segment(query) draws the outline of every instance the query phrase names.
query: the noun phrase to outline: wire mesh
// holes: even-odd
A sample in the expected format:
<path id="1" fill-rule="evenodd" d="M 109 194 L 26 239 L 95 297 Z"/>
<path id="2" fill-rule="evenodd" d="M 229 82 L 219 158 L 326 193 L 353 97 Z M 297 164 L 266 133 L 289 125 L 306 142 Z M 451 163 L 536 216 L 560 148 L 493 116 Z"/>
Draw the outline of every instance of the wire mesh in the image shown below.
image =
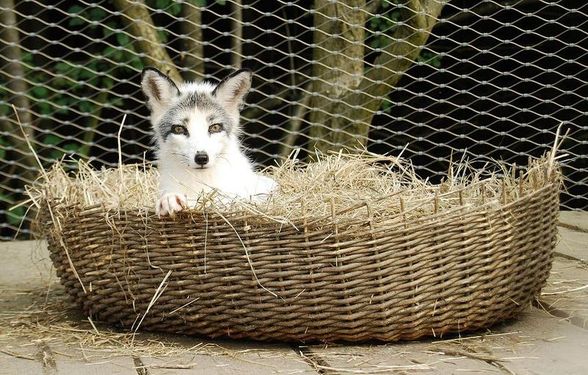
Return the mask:
<path id="1" fill-rule="evenodd" d="M 588 5 L 578 1 L 510 0 L 491 1 L 399 0 L 232 1 L 228 0 L 116 0 L 82 1 L 0 0 L 0 160 L 0 238 L 7 239 L 30 234 L 30 217 L 26 215 L 26 206 L 19 206 L 25 187 L 45 168 L 61 157 L 86 158 L 97 167 L 116 165 L 118 160 L 117 135 L 124 113 L 128 115 L 121 134 L 123 162 L 132 163 L 152 158 L 151 129 L 139 84 L 142 67 L 152 65 L 161 68 L 177 80 L 219 80 L 239 66 L 252 69 L 256 76 L 242 116 L 245 144 L 253 161 L 269 166 L 299 148 L 301 157 L 311 158 L 316 149 L 324 151 L 356 146 L 411 159 L 421 177 L 439 181 L 446 173 L 450 160 L 467 159 L 475 165 L 496 159 L 523 166 L 530 156 L 540 156 L 552 145 L 558 125 L 568 132 L 562 147 L 566 191 L 562 195 L 562 209 L 588 209 L 588 110 L 587 97 Z"/>

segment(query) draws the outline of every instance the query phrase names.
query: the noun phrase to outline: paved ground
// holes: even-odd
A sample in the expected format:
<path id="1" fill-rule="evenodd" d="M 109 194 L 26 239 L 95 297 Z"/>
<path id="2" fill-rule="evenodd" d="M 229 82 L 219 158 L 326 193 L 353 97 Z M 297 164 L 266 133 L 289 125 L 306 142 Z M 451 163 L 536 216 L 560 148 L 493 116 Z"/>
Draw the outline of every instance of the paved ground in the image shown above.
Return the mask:
<path id="1" fill-rule="evenodd" d="M 520 319 L 497 326 L 488 331 L 466 336 L 424 341 L 387 344 L 370 343 L 361 345 L 338 344 L 305 346 L 194 338 L 145 334 L 132 335 L 109 330 L 73 313 L 64 303 L 63 291 L 55 279 L 43 242 L 7 242 L 0 245 L 0 374 L 20 375 L 91 374 L 151 375 L 168 374 L 344 374 L 431 373 L 448 374 L 459 373 L 552 374 L 588 374 L 588 213 L 563 213 L 560 220 L 560 240 L 551 277 L 536 306 L 530 308 Z"/>

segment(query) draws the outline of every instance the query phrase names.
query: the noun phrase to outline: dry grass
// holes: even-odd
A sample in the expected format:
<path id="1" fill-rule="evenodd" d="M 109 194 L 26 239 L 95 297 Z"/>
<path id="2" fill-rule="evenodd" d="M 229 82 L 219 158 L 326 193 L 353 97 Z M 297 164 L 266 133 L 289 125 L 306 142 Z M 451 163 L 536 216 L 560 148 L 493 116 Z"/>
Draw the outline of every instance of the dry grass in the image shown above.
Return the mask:
<path id="1" fill-rule="evenodd" d="M 101 325 L 97 325 L 77 313 L 77 307 L 68 302 L 62 287 L 53 281 L 45 287 L 37 287 L 25 290 L 4 290 L 0 296 L 2 308 L 0 315 L 0 347 L 6 349 L 4 353 L 16 358 L 26 356 L 27 348 L 36 346 L 40 343 L 63 350 L 65 345 L 68 349 L 66 354 L 80 354 L 84 360 L 91 362 L 123 355 L 158 357 L 179 357 L 203 354 L 213 356 L 225 356 L 238 357 L 246 352 L 241 348 L 231 348 L 231 343 L 216 342 L 187 337 L 124 331 L 120 331 Z M 260 353 L 264 351 L 261 345 Z"/>
<path id="2" fill-rule="evenodd" d="M 560 174 L 551 172 L 555 169 L 555 147 L 547 157 L 530 161 L 524 172 L 498 163 L 481 170 L 474 170 L 466 161 L 452 165 L 443 183 L 435 185 L 418 177 L 410 163 L 394 158 L 366 153 L 325 155 L 307 166 L 293 159 L 267 171 L 279 182 L 280 190 L 266 202 L 258 204 L 237 201 L 220 207 L 210 195 L 200 197 L 196 210 L 213 208 L 228 213 L 243 211 L 258 212 L 261 217 L 290 222 L 301 220 L 328 221 L 334 219 L 375 219 L 426 220 L 436 214 L 457 210 L 465 211 L 489 205 L 499 207 L 535 191 Z M 23 292 L 30 304 L 6 310 L 0 314 L 0 341 L 8 341 L 15 336 L 50 342 L 54 341 L 78 345 L 81 350 L 98 349 L 116 356 L 121 354 L 180 355 L 187 353 L 221 353 L 225 350 L 213 344 L 200 343 L 193 346 L 179 345 L 152 335 L 119 332 L 101 327 L 86 319 L 70 319 L 63 313 L 67 308 L 62 292 L 36 291 Z M 31 203 L 41 210 L 47 200 L 64 205 L 101 206 L 113 211 L 136 210 L 152 212 L 157 195 L 157 170 L 148 165 L 123 165 L 115 169 L 95 170 L 85 161 L 62 161 L 56 164 L 28 189 Z M 465 355 L 446 349 L 446 354 Z M 495 361 L 494 357 L 483 357 L 478 359 Z"/>
<path id="3" fill-rule="evenodd" d="M 49 348 L 55 353 L 70 359 L 82 361 L 87 364 L 107 362 L 114 358 L 124 356 L 164 359 L 163 364 L 151 364 L 148 368 L 190 369 L 198 366 L 197 355 L 231 358 L 265 366 L 264 359 L 278 358 L 285 361 L 302 360 L 313 363 L 314 357 L 296 349 L 290 351 L 291 346 L 278 346 L 274 344 L 240 344 L 219 340 L 213 341 L 196 338 L 145 333 L 122 332 L 101 325 L 97 326 L 75 312 L 76 308 L 68 303 L 62 287 L 51 281 L 48 286 L 16 291 L 4 291 L 1 296 L 5 304 L 0 316 L 0 352 L 11 357 L 34 361 L 38 360 L 37 351 L 40 344 Z M 380 344 L 372 343 L 352 346 L 332 344 L 328 345 L 312 345 L 310 355 L 316 352 L 326 362 L 345 363 L 345 368 L 326 367 L 323 363 L 316 363 L 316 368 L 348 373 L 388 373 L 392 371 L 434 370 L 445 362 L 454 362 L 462 358 L 496 362 L 504 362 L 501 358 L 492 354 L 487 339 L 511 334 L 517 336 L 518 332 L 496 333 L 488 332 L 481 336 L 469 336 L 448 340 L 406 344 Z M 393 359 L 388 363 L 374 362 L 382 353 L 399 358 Z M 412 354 L 428 361 L 424 363 L 412 363 L 408 361 Z"/>
<path id="4" fill-rule="evenodd" d="M 437 214 L 452 212 L 456 210 L 463 212 L 487 205 L 499 207 L 527 194 L 532 193 L 555 175 L 549 176 L 545 174 L 545 163 L 554 163 L 551 156 L 529 161 L 529 165 L 523 170 L 508 167 L 500 163 L 487 164 L 482 170 L 475 170 L 466 162 L 454 163 L 441 184 L 433 184 L 418 177 L 410 163 L 400 159 L 362 152 L 354 154 L 342 153 L 321 156 L 314 162 L 307 164 L 291 159 L 264 172 L 276 179 L 280 187 L 278 191 L 262 204 L 236 200 L 226 203 L 219 203 L 215 193 L 200 196 L 193 210 L 212 210 L 228 214 L 243 212 L 256 213 L 262 218 L 287 223 L 307 221 L 328 223 L 336 220 L 375 220 L 398 219 L 403 221 L 424 220 Z M 84 161 L 63 161 L 57 163 L 40 178 L 28 191 L 32 203 L 40 209 L 43 201 L 50 200 L 54 204 L 88 206 L 99 205 L 111 211 L 135 210 L 152 213 L 157 196 L 158 171 L 147 164 L 124 165 L 119 168 L 96 170 Z"/>

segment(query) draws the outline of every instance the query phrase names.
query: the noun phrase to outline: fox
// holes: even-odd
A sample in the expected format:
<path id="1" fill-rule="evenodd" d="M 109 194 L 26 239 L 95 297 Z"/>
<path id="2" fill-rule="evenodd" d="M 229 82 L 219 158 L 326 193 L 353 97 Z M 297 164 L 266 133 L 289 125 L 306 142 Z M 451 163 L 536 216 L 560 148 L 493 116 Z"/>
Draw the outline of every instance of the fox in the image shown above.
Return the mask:
<path id="1" fill-rule="evenodd" d="M 256 173 L 252 163 L 243 150 L 241 139 L 240 112 L 244 105 L 246 95 L 251 88 L 253 73 L 248 69 L 238 69 L 216 84 L 207 81 L 179 83 L 174 82 L 170 77 L 153 67 L 145 67 L 141 75 L 141 86 L 147 100 L 147 106 L 150 111 L 150 121 L 154 132 L 155 154 L 155 164 L 159 171 L 159 194 L 155 206 L 155 212 L 159 217 L 168 216 L 174 217 L 178 212 L 194 207 L 203 193 L 219 192 L 215 196 L 224 202 L 242 199 L 254 202 L 266 199 L 278 188 L 276 181 L 270 177 Z"/>

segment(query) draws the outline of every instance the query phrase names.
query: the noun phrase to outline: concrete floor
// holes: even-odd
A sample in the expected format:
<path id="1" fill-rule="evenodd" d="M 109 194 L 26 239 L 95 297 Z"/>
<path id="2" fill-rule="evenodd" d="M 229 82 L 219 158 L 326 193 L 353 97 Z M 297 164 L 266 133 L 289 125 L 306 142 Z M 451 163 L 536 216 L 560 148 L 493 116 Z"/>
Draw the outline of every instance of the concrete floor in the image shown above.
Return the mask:
<path id="1" fill-rule="evenodd" d="M 414 342 L 317 345 L 270 344 L 245 341 L 217 340 L 141 333 L 134 335 L 110 330 L 72 312 L 65 302 L 62 288 L 56 280 L 43 242 L 25 241 L 0 243 L 0 374 L 116 374 L 131 375 L 188 374 L 348 374 L 431 373 L 448 374 L 461 373 L 554 374 L 588 374 L 588 212 L 562 212 L 560 220 L 560 240 L 548 285 L 534 307 L 530 307 L 519 319 L 496 326 L 490 330 L 464 336 Z"/>

